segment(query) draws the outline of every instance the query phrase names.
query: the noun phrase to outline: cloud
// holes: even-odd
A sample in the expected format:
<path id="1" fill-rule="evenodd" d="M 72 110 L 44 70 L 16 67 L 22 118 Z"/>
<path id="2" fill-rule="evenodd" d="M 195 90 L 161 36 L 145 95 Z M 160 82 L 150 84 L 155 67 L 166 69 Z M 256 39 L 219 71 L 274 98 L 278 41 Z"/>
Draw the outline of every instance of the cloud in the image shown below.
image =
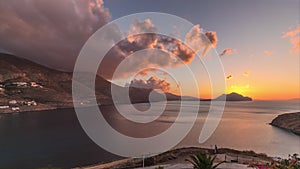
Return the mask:
<path id="1" fill-rule="evenodd" d="M 235 49 L 228 48 L 224 50 L 220 55 L 221 56 L 233 54 L 238 52 L 235 51 L 237 50 Z"/>
<path id="2" fill-rule="evenodd" d="M 226 77 L 227 80 L 231 80 L 233 77 L 234 76 L 230 75 Z"/>
<path id="3" fill-rule="evenodd" d="M 171 87 L 171 84 L 165 80 L 162 80 L 154 76 L 153 76 L 148 79 L 149 80 L 144 80 L 140 79 L 138 80 L 136 79 L 132 80 L 129 86 L 132 87 L 142 88 L 153 89 L 159 89 L 165 92 L 166 92 L 170 91 Z"/>
<path id="4" fill-rule="evenodd" d="M 1 38 L 0 43 L 1 49 L 10 53 L 21 57 L 25 57 L 36 62 L 59 69 L 72 69 L 80 49 L 90 35 L 103 25 L 107 23 L 110 18 L 109 10 L 103 6 L 103 0 L 56 0 L 45 1 L 37 0 L 2 0 L 0 3 L 0 20 L 1 24 L 0 33 Z"/>
<path id="5" fill-rule="evenodd" d="M 272 56 L 273 54 L 273 52 L 268 50 L 266 50 L 265 49 L 264 54 L 268 56 Z"/>
<path id="6" fill-rule="evenodd" d="M 145 46 L 141 46 L 134 41 L 131 43 L 126 39 L 118 44 L 109 51 L 102 61 L 99 67 L 99 74 L 104 77 L 111 80 L 113 76 L 118 79 L 122 78 L 126 78 L 134 75 L 137 73 L 144 75 L 148 74 L 148 72 L 153 72 L 160 68 L 174 68 L 184 64 L 184 62 L 179 62 L 174 55 L 170 52 L 166 50 L 161 50 L 155 47 L 148 48 L 150 44 L 154 44 L 152 42 Z M 138 40 L 146 42 L 149 37 L 148 35 L 138 35 Z M 114 75 L 115 71 L 117 73 Z"/>
<path id="7" fill-rule="evenodd" d="M 212 47 L 216 47 L 218 40 L 216 33 L 216 32 L 209 31 L 211 32 L 204 32 L 204 31 L 200 26 L 199 24 L 191 28 L 189 32 L 187 34 L 184 42 L 196 52 L 200 51 L 202 52 L 202 56 L 205 56 L 206 54 Z"/>
<path id="8" fill-rule="evenodd" d="M 249 71 L 244 71 L 243 75 L 247 77 L 251 74 L 250 73 Z"/>
<path id="9" fill-rule="evenodd" d="M 127 33 L 128 37 L 116 45 L 105 57 L 103 62 L 100 66 L 100 74 L 106 78 L 111 79 L 120 62 L 124 62 L 126 66 L 119 68 L 121 72 L 113 77 L 118 78 L 126 78 L 136 73 L 147 75 L 148 72 L 155 72 L 155 69 L 160 68 L 177 68 L 185 64 L 189 64 L 194 58 L 197 52 L 188 47 L 186 43 L 194 45 L 194 49 L 208 51 L 212 47 L 217 46 L 217 40 L 216 33 L 210 32 L 204 33 L 200 31 L 200 26 L 193 27 L 186 36 L 185 43 L 173 38 L 159 34 L 159 30 L 155 26 L 149 18 L 143 21 L 136 19 L 131 25 L 130 29 Z M 140 34 L 149 31 L 154 33 Z M 154 49 L 152 50 L 142 50 L 144 49 Z M 145 69 L 150 67 L 152 69 Z M 113 57 L 116 59 L 110 59 Z M 137 34 L 139 35 L 132 35 Z"/>
<path id="10" fill-rule="evenodd" d="M 139 75 L 145 76 L 148 75 L 149 72 L 155 72 L 158 70 L 153 68 L 148 68 L 146 69 L 145 69 L 139 72 Z"/>
<path id="11" fill-rule="evenodd" d="M 300 32 L 300 25 L 297 25 L 299 26 L 295 29 L 291 29 L 287 32 L 285 32 L 282 36 L 283 38 L 292 37 L 298 35 Z"/>
<path id="12" fill-rule="evenodd" d="M 282 38 L 289 38 L 290 40 L 291 45 L 292 43 L 292 48 L 289 52 L 292 54 L 297 53 L 299 53 L 300 49 L 300 23 L 295 29 L 291 29 L 287 32 L 285 32 L 282 36 Z"/>
<path id="13" fill-rule="evenodd" d="M 4 51 L 36 62 L 56 69 L 66 70 L 71 71 L 82 46 L 93 33 L 108 22 L 111 17 L 108 9 L 104 7 L 103 0 L 70 0 L 66 1 L 56 0 L 47 1 L 35 0 L 12 0 L 6 1 L 2 0 L 0 3 L 0 20 L 1 24 L 0 31 L 0 51 Z M 110 80 L 114 72 L 118 65 L 126 58 L 128 65 L 119 76 L 118 78 L 125 78 L 136 72 L 148 67 L 161 68 L 177 68 L 185 64 L 189 64 L 194 58 L 197 51 L 201 50 L 204 55 L 210 48 L 217 46 L 217 39 L 216 32 L 205 32 L 201 30 L 199 24 L 192 28 L 185 38 L 185 42 L 193 45 L 193 51 L 183 42 L 159 34 L 159 31 L 149 18 L 143 21 L 135 19 L 131 25 L 130 29 L 126 32 L 128 37 L 111 48 L 100 65 L 99 74 Z M 142 57 L 127 57 L 134 53 L 143 49 L 158 49 L 161 51 L 148 51 L 144 53 Z M 121 31 L 117 26 L 107 33 L 107 37 L 115 36 L 114 33 Z M 131 35 L 146 31 L 150 31 L 155 33 L 142 34 L 133 36 Z M 192 36 L 195 32 L 196 36 Z M 112 44 L 114 42 L 106 42 Z"/>

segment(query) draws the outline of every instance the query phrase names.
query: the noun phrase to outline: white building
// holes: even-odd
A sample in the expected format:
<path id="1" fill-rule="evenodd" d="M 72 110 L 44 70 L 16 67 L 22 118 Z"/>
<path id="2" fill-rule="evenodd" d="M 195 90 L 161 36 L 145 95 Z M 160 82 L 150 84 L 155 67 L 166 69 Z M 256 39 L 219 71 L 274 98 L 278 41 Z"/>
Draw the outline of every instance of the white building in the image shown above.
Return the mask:
<path id="1" fill-rule="evenodd" d="M 8 106 L 0 106 L 0 109 L 8 109 L 10 107 Z"/>
<path id="2" fill-rule="evenodd" d="M 13 112 L 14 111 L 17 111 L 21 109 L 18 107 L 12 107 Z"/>
<path id="3" fill-rule="evenodd" d="M 29 106 L 37 106 L 37 103 L 34 101 L 30 101 L 25 103 Z"/>
<path id="4" fill-rule="evenodd" d="M 14 82 L 11 84 L 17 85 L 19 87 L 23 86 L 24 87 L 28 86 L 27 82 Z"/>
<path id="5" fill-rule="evenodd" d="M 17 101 L 16 100 L 13 100 L 9 101 L 9 104 L 17 104 Z"/>
<path id="6" fill-rule="evenodd" d="M 32 82 L 30 83 L 31 87 L 35 87 L 42 88 L 44 87 L 40 85 L 35 82 Z"/>

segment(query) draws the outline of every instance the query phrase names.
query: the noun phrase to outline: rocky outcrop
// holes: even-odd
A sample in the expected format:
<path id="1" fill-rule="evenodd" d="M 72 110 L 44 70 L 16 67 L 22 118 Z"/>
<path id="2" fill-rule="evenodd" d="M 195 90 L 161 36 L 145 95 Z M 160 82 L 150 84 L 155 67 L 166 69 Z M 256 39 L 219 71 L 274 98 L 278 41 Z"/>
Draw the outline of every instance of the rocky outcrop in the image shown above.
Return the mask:
<path id="1" fill-rule="evenodd" d="M 226 101 L 224 100 L 229 101 L 252 101 L 252 98 L 243 96 L 240 94 L 233 92 L 229 94 L 224 94 L 220 96 L 213 100 Z"/>
<path id="2" fill-rule="evenodd" d="M 270 124 L 277 127 L 288 130 L 300 136 L 300 112 L 295 112 L 297 113 L 289 113 L 278 115 L 275 119 L 274 118 Z"/>

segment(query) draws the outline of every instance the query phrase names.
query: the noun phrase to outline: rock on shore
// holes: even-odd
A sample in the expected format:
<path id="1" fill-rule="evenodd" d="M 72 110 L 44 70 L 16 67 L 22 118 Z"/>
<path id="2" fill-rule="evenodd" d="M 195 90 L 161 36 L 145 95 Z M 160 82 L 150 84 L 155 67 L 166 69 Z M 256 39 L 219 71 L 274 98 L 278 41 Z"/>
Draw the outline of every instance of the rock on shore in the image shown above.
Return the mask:
<path id="1" fill-rule="evenodd" d="M 278 116 L 274 119 L 273 120 L 270 124 L 277 127 L 288 130 L 300 136 L 300 112 L 295 112 L 297 113 L 290 113 L 282 114 Z"/>

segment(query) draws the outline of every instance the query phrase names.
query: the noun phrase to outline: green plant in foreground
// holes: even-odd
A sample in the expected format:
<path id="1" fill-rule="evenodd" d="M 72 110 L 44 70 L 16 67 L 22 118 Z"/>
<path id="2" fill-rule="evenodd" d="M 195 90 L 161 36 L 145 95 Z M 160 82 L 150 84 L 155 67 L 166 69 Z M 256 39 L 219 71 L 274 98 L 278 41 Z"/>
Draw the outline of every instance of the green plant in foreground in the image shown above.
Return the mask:
<path id="1" fill-rule="evenodd" d="M 186 161 L 190 162 L 193 166 L 194 169 L 213 169 L 217 168 L 220 164 L 224 163 L 226 161 L 223 161 L 214 165 L 214 161 L 216 158 L 216 156 L 206 155 L 208 154 L 202 153 L 201 152 L 194 155 L 192 155 L 191 154 L 190 159 L 186 159 Z"/>

